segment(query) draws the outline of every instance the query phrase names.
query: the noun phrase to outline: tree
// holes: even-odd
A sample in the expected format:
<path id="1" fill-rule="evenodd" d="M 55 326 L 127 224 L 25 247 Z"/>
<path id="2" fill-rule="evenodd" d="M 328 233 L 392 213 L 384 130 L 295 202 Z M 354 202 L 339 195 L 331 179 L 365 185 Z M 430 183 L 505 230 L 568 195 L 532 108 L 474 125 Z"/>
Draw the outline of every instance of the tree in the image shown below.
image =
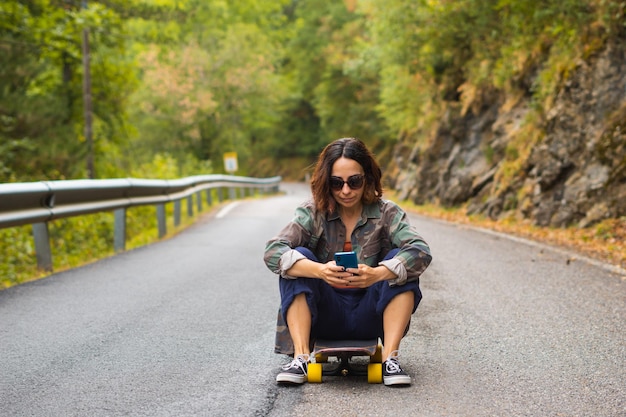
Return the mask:
<path id="1" fill-rule="evenodd" d="M 113 11 L 95 2 L 85 11 L 69 3 L 39 0 L 27 2 L 7 1 L 0 4 L 0 46 L 3 50 L 2 59 L 0 102 L 0 118 L 3 128 L 0 134 L 0 148 L 5 151 L 1 170 L 2 180 L 79 177 L 84 175 L 84 161 L 85 152 L 82 135 L 83 116 L 82 107 L 82 73 L 80 32 L 87 25 L 93 35 L 92 47 L 94 108 L 96 136 L 100 149 L 107 149 L 107 142 L 119 140 L 120 127 L 124 122 L 124 93 L 132 88 L 133 79 L 126 62 L 118 57 L 124 43 L 120 19 Z"/>

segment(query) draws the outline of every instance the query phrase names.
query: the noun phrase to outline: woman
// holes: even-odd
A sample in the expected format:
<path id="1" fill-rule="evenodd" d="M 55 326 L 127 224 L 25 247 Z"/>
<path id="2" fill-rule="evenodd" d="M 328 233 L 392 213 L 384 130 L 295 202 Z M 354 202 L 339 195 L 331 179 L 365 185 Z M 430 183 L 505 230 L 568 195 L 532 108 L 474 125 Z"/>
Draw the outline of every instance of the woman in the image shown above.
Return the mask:
<path id="1" fill-rule="evenodd" d="M 410 225 L 406 214 L 394 203 L 382 199 L 381 168 L 363 142 L 355 138 L 343 138 L 330 143 L 321 153 L 315 167 L 311 185 L 313 199 L 297 208 L 295 218 L 275 237 L 267 243 L 264 259 L 268 268 L 280 275 L 281 310 L 293 343 L 293 361 L 282 367 L 276 382 L 301 384 L 306 381 L 311 342 L 314 338 L 335 339 L 368 339 L 381 337 L 383 341 L 383 382 L 387 385 L 408 385 L 412 379 L 401 369 L 398 359 L 400 341 L 407 331 L 411 316 L 416 309 L 421 298 L 419 278 L 431 261 L 430 248 Z M 337 265 L 333 259 L 334 252 L 355 250 L 360 260 L 358 268 L 344 268 Z"/>

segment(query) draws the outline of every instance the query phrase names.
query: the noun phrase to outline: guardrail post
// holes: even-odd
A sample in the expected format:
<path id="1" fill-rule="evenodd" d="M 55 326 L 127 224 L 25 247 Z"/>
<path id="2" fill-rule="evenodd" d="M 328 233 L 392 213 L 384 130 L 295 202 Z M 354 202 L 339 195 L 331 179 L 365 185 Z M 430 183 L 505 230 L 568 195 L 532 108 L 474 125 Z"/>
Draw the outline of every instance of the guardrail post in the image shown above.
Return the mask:
<path id="1" fill-rule="evenodd" d="M 165 205 L 166 204 L 158 204 L 156 205 L 157 213 L 158 233 L 158 237 L 161 238 L 165 236 L 167 232 L 166 214 Z"/>
<path id="2" fill-rule="evenodd" d="M 193 206 L 193 194 L 187 197 L 187 213 L 188 217 L 192 217 L 194 213 Z"/>
<path id="3" fill-rule="evenodd" d="M 229 199 L 231 200 L 235 200 L 237 198 L 236 195 L 236 191 L 234 187 L 230 187 L 229 190 Z"/>
<path id="4" fill-rule="evenodd" d="M 218 201 L 220 204 L 223 200 L 223 190 L 220 186 L 218 189 L 217 187 L 217 193 Z"/>
<path id="5" fill-rule="evenodd" d="M 122 208 L 114 210 L 114 251 L 116 252 L 125 251 L 126 235 L 126 208 Z"/>
<path id="6" fill-rule="evenodd" d="M 181 221 L 181 201 L 180 199 L 174 201 L 174 226 L 176 227 L 180 225 Z"/>
<path id="7" fill-rule="evenodd" d="M 198 213 L 202 212 L 203 207 L 202 200 L 202 194 L 203 193 L 199 192 L 195 194 L 196 198 L 197 207 L 197 211 Z"/>
<path id="8" fill-rule="evenodd" d="M 32 227 L 35 246 L 38 268 L 51 273 L 53 269 L 51 252 L 49 239 L 48 222 L 43 222 L 41 223 L 34 223 Z"/>
<path id="9" fill-rule="evenodd" d="M 206 194 L 207 204 L 209 207 L 212 206 L 212 188 L 211 190 L 210 188 L 206 190 Z"/>

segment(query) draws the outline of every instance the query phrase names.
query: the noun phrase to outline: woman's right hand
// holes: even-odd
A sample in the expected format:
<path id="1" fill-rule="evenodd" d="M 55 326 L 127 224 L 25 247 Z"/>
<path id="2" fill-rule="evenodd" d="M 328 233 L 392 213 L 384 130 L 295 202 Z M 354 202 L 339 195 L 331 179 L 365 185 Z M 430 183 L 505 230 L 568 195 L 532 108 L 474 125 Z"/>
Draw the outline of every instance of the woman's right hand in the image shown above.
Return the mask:
<path id="1" fill-rule="evenodd" d="M 353 276 L 353 274 L 349 272 L 346 272 L 344 266 L 338 266 L 334 260 L 333 260 L 321 265 L 321 268 L 318 275 L 320 279 L 322 279 L 329 284 L 336 287 L 349 287 L 349 278 Z"/>

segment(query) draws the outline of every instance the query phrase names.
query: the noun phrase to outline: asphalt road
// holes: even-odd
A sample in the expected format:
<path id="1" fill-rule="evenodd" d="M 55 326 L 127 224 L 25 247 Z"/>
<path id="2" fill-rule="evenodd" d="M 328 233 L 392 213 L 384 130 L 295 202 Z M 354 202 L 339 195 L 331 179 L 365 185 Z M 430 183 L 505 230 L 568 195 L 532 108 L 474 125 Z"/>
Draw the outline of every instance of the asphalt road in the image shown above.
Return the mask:
<path id="1" fill-rule="evenodd" d="M 435 260 L 422 278 L 423 299 L 401 348 L 402 363 L 413 378 L 413 386 L 401 389 L 369 384 L 360 377 L 326 378 L 324 383 L 292 387 L 277 386 L 273 379 L 286 358 L 273 353 L 275 320 L 278 303 L 277 278 L 262 263 L 263 245 L 292 217 L 294 207 L 307 196 L 307 187 L 285 184 L 287 195 L 225 204 L 176 237 L 86 266 L 0 292 L 0 416 L 545 416 L 626 416 L 626 276 L 547 247 L 415 216 L 411 220 L 431 246 Z"/>

